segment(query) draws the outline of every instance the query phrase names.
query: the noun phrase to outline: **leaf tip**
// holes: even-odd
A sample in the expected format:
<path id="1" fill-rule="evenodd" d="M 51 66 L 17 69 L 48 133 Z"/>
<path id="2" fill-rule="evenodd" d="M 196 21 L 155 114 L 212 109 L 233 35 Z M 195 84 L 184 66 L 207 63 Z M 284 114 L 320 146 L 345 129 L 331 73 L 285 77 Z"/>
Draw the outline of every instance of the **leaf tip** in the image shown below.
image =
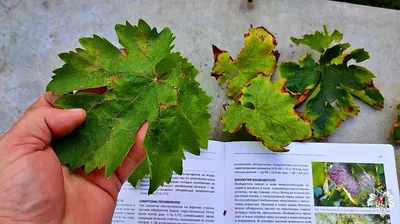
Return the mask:
<path id="1" fill-rule="evenodd" d="M 290 40 L 297 45 L 299 45 L 299 39 L 295 37 L 290 37 Z"/>
<path id="2" fill-rule="evenodd" d="M 65 62 L 65 59 L 68 57 L 69 53 L 63 52 L 64 53 L 60 53 L 59 52 L 58 57 Z"/>
<path id="3" fill-rule="evenodd" d="M 151 185 L 150 186 L 148 190 L 148 196 L 154 193 L 158 188 L 159 187 L 155 187 Z"/>
<path id="4" fill-rule="evenodd" d="M 218 82 L 220 78 L 226 74 L 224 72 L 220 73 L 214 72 L 217 65 L 218 60 L 220 55 L 224 53 L 227 53 L 227 51 L 219 49 L 217 46 L 213 45 L 212 46 L 213 55 L 214 59 L 214 63 L 211 75 L 213 77 L 214 77 Z M 230 57 L 228 58 L 232 61 L 234 60 Z"/>
<path id="5" fill-rule="evenodd" d="M 220 49 L 216 46 L 213 44 L 212 43 L 212 48 L 214 59 L 214 63 L 217 62 L 218 58 L 218 56 L 224 52 L 227 52 L 225 51 Z"/>
<path id="6" fill-rule="evenodd" d="M 126 26 L 122 24 L 116 24 L 114 27 L 115 31 L 118 32 L 118 30 L 122 29 L 122 28 Z M 125 22 L 128 23 L 128 21 Z"/>

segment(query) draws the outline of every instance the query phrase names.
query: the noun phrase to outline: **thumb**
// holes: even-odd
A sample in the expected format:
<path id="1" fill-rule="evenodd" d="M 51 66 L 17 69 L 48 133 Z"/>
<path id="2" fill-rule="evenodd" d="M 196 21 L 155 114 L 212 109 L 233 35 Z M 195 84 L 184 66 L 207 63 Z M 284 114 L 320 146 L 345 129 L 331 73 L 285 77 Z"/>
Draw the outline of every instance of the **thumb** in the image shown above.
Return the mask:
<path id="1" fill-rule="evenodd" d="M 86 117 L 86 112 L 82 109 L 69 109 L 67 110 L 44 106 L 28 110 L 21 119 L 10 131 L 8 135 L 12 135 L 12 139 L 16 139 L 20 143 L 32 143 L 36 144 L 39 143 L 38 148 L 42 149 L 46 148 L 53 138 L 58 138 L 68 134 L 81 124 L 83 123 Z"/>

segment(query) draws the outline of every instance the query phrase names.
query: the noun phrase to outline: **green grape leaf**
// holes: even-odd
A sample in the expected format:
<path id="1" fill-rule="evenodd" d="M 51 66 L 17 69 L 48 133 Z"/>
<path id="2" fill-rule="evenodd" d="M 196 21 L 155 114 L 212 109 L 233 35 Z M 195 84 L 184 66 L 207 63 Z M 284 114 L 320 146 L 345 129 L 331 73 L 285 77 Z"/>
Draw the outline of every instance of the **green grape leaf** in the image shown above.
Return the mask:
<path id="1" fill-rule="evenodd" d="M 283 147 L 288 145 L 291 141 L 307 139 L 311 137 L 311 127 L 309 121 L 304 119 L 293 109 L 296 99 L 290 96 L 290 94 L 284 91 L 284 80 L 278 80 L 272 83 L 269 76 L 259 75 L 250 82 L 250 86 L 242 88 L 241 96 L 238 102 L 232 101 L 230 105 L 226 106 L 227 114 L 221 119 L 225 126 L 224 130 L 232 133 L 237 131 L 245 124 L 247 131 L 260 140 L 267 147 L 273 151 L 288 151 Z"/>
<path id="2" fill-rule="evenodd" d="M 330 36 L 327 30 L 327 28 L 324 24 L 323 29 L 324 27 L 324 33 L 317 31 L 316 30 L 314 34 L 307 34 L 300 38 L 291 37 L 292 42 L 293 42 L 298 45 L 301 44 L 306 45 L 315 50 L 319 52 L 323 53 L 325 49 L 329 47 L 329 46 L 333 41 L 338 42 L 342 39 L 343 35 L 339 31 L 335 30 Z"/>
<path id="3" fill-rule="evenodd" d="M 87 118 L 84 124 L 69 135 L 53 143 L 54 149 L 62 164 L 68 164 L 71 170 L 83 166 L 86 173 L 98 168 L 105 168 L 105 176 L 109 177 L 123 161 L 129 150 L 134 143 L 137 131 L 146 120 L 149 124 L 148 130 L 143 145 L 146 151 L 146 159 L 131 176 L 128 180 L 134 185 L 146 175 L 150 177 L 149 193 L 153 192 L 165 182 L 169 183 L 173 172 L 182 174 L 182 159 L 184 159 L 184 150 L 197 155 L 200 153 L 200 148 L 207 148 L 210 128 L 209 123 L 210 116 L 207 111 L 209 104 L 211 100 L 201 88 L 195 78 L 198 72 L 195 67 L 178 53 L 171 52 L 174 37 L 169 28 L 165 28 L 159 33 L 156 28 L 152 29 L 141 19 L 136 27 L 127 22 L 126 25 L 116 25 L 115 29 L 119 42 L 127 51 L 127 56 L 121 54 L 119 49 L 105 39 L 95 35 L 89 38 L 83 38 L 79 40 L 84 49 L 77 48 L 75 52 L 63 53 L 59 55 L 65 63 L 62 67 L 54 71 L 55 75 L 47 87 L 47 91 L 53 91 L 62 96 L 55 101 L 55 105 L 65 108 L 83 107 L 87 112 Z M 78 90 L 106 87 L 107 91 L 103 94 L 84 93 Z"/>
<path id="4" fill-rule="evenodd" d="M 228 81 L 227 87 L 228 91 L 227 95 L 235 99 L 239 97 L 240 90 L 249 82 L 260 73 L 262 73 L 267 76 L 270 76 L 274 73 L 279 54 L 273 50 L 277 44 L 275 38 L 268 30 L 263 27 L 254 28 L 251 26 L 248 33 L 244 34 L 244 47 L 238 55 L 236 60 L 234 60 L 230 57 L 228 52 L 220 49 L 213 45 L 214 63 L 212 74 L 218 81 L 220 85 Z"/>
<path id="5" fill-rule="evenodd" d="M 353 60 L 358 63 L 364 61 L 369 58 L 369 54 L 363 49 L 357 49 L 343 53 L 346 49 L 350 48 L 350 44 L 346 43 L 336 45 L 323 51 L 318 63 L 308 54 L 301 58 L 298 64 L 291 62 L 281 63 L 278 67 L 280 73 L 280 77 L 287 80 L 285 87 L 291 94 L 298 96 L 297 105 L 307 98 L 304 115 L 311 120 L 314 138 L 321 139 L 326 138 L 334 132 L 341 122 L 345 120 L 348 116 L 354 116 L 358 114 L 359 110 L 359 106 L 354 103 L 353 95 L 378 110 L 383 109 L 384 98 L 373 83 L 374 74 L 365 68 L 354 64 L 349 65 L 349 61 Z M 320 46 L 325 47 L 330 46 L 322 41 Z"/>

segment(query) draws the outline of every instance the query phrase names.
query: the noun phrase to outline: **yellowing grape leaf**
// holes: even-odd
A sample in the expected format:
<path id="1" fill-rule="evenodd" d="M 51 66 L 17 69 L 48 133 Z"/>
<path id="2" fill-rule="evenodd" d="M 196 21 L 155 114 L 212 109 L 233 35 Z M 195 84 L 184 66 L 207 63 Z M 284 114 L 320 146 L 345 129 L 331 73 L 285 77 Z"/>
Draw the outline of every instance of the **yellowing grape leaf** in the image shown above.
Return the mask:
<path id="1" fill-rule="evenodd" d="M 182 174 L 182 159 L 184 159 L 184 150 L 197 155 L 200 153 L 200 148 L 207 148 L 210 127 L 209 122 L 208 105 L 211 100 L 199 86 L 195 78 L 198 72 L 195 67 L 179 54 L 171 52 L 174 37 L 169 28 L 164 28 L 160 33 L 154 28 L 152 29 L 141 19 L 136 27 L 127 22 L 126 25 L 116 25 L 115 29 L 119 42 L 128 51 L 126 56 L 120 53 L 119 49 L 105 39 L 95 35 L 91 38 L 83 38 L 79 40 L 84 49 L 76 49 L 76 52 L 63 53 L 59 56 L 65 63 L 62 67 L 54 71 L 55 75 L 47 87 L 47 91 L 53 91 L 62 96 L 54 103 L 63 108 L 71 108 L 75 107 L 84 108 L 87 112 L 87 118 L 84 124 L 66 137 L 54 142 L 54 150 L 63 164 L 69 164 L 69 168 L 73 169 L 83 166 L 86 173 L 98 168 L 105 168 L 105 174 L 108 178 L 122 162 L 135 140 L 136 132 L 147 119 L 149 126 L 143 145 L 147 155 L 146 159 L 132 175 L 129 180 L 134 185 L 147 174 L 150 178 L 149 194 L 153 192 L 165 182 L 169 183 L 173 172 Z M 103 94 L 84 93 L 75 91 L 106 86 L 108 91 Z"/>
<path id="2" fill-rule="evenodd" d="M 244 34 L 244 41 L 245 39 L 244 47 L 238 55 L 236 60 L 234 60 L 230 57 L 228 52 L 221 50 L 213 45 L 214 63 L 212 74 L 218 81 L 220 85 L 228 80 L 227 86 L 228 90 L 227 96 L 234 98 L 237 98 L 240 91 L 246 84 L 260 73 L 263 73 L 264 75 L 271 76 L 275 70 L 277 59 L 278 61 L 279 54 L 273 51 L 276 45 L 275 37 L 267 30 L 263 27 L 254 28 L 251 26 L 248 33 Z M 237 72 L 236 76 L 233 75 Z"/>
<path id="3" fill-rule="evenodd" d="M 363 49 L 356 49 L 352 51 L 343 53 L 347 49 L 350 45 L 349 43 L 339 44 L 327 49 L 323 49 L 322 54 L 318 63 L 308 54 L 301 59 L 298 64 L 290 62 L 288 63 L 281 63 L 278 67 L 281 78 L 287 79 L 285 86 L 288 91 L 294 95 L 298 96 L 298 104 L 307 98 L 304 115 L 310 119 L 312 123 L 314 138 L 323 139 L 329 136 L 339 126 L 340 122 L 345 120 L 347 116 L 355 116 L 359 111 L 359 106 L 354 103 L 353 96 L 355 96 L 366 103 L 379 110 L 383 108 L 384 99 L 373 83 L 374 74 L 365 68 L 354 64 L 349 65 L 349 61 L 361 62 L 369 58 L 369 54 Z M 316 42 L 306 44 L 315 49 Z M 318 46 L 323 47 L 328 47 L 327 43 L 323 42 Z"/>
<path id="4" fill-rule="evenodd" d="M 304 140 L 310 138 L 312 134 L 310 122 L 304 119 L 293 109 L 296 99 L 284 91 L 284 80 L 281 79 L 271 83 L 270 78 L 263 75 L 260 75 L 251 81 L 249 86 L 242 89 L 242 94 L 238 102 L 232 101 L 230 105 L 226 106 L 227 114 L 221 119 L 225 126 L 224 130 L 232 133 L 238 131 L 244 123 L 248 132 L 260 140 L 267 147 L 273 151 L 288 151 L 283 147 L 288 145 L 291 141 L 300 140 Z"/>

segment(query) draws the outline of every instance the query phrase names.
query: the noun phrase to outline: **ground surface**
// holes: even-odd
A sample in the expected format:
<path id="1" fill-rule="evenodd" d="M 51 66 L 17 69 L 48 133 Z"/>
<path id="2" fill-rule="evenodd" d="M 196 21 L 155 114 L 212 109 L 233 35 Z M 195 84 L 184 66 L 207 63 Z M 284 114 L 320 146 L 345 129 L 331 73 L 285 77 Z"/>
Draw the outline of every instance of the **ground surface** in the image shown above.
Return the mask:
<path id="1" fill-rule="evenodd" d="M 346 2 L 350 3 L 366 5 L 370 6 L 379 7 L 385 8 L 394 9 L 400 10 L 400 0 L 332 0 L 335 1 Z"/>

